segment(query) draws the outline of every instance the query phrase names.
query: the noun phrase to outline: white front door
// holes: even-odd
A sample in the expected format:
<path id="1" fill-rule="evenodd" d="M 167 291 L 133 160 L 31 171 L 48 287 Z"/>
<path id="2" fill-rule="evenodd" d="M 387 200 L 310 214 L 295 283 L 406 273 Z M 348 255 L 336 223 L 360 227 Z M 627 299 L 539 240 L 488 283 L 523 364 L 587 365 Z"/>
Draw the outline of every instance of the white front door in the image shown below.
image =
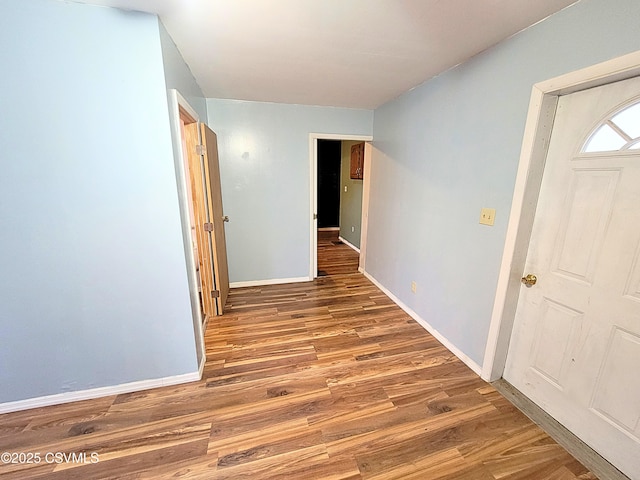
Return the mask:
<path id="1" fill-rule="evenodd" d="M 521 289 L 504 378 L 634 480 L 640 480 L 640 142 L 640 105 L 633 107 L 640 99 L 640 77 L 563 96 L 559 99 L 524 273 L 537 276 L 537 284 Z"/>

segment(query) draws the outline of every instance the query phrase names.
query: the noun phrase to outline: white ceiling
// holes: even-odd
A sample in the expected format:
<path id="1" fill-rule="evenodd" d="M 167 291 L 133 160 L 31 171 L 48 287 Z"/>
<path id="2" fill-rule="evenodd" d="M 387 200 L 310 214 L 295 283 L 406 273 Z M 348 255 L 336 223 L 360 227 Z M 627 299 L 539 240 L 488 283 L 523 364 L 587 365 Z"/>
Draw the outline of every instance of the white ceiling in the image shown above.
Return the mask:
<path id="1" fill-rule="evenodd" d="M 571 4 L 577 0 L 94 0 L 75 0 L 84 3 L 90 3 L 155 13 L 159 15 L 207 97 L 362 108 L 374 108 Z"/>

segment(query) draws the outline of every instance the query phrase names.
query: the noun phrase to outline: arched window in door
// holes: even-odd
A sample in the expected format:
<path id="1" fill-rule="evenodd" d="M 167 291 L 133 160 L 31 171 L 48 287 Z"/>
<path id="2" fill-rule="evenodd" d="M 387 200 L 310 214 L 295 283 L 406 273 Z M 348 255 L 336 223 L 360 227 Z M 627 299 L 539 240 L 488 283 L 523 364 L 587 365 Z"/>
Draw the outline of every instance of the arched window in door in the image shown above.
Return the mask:
<path id="1" fill-rule="evenodd" d="M 589 137 L 582 149 L 582 153 L 587 153 L 608 152 L 630 150 L 640 150 L 640 102 L 636 99 L 632 104 L 628 105 L 606 118 L 593 132 Z"/>

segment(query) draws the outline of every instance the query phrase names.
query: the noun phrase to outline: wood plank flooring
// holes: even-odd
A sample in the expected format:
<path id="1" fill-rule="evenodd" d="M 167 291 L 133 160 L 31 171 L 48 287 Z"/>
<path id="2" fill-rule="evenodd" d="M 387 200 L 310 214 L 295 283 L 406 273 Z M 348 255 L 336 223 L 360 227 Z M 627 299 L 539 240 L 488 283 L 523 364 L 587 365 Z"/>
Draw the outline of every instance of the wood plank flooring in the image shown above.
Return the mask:
<path id="1" fill-rule="evenodd" d="M 20 412 L 0 416 L 0 452 L 98 452 L 100 462 L 20 465 L 0 464 L 0 479 L 176 479 L 290 479 L 563 480 L 596 478 L 488 384 L 484 382 L 395 305 L 360 273 L 321 276 L 314 282 L 231 290 L 225 315 L 210 324 L 206 336 L 207 361 L 202 381 L 193 383 Z M 331 271 L 331 251 L 327 248 L 322 262 Z"/>
<path id="2" fill-rule="evenodd" d="M 319 276 L 354 273 L 358 273 L 359 258 L 359 254 L 349 246 L 339 241 L 339 231 L 318 231 L 318 270 Z"/>

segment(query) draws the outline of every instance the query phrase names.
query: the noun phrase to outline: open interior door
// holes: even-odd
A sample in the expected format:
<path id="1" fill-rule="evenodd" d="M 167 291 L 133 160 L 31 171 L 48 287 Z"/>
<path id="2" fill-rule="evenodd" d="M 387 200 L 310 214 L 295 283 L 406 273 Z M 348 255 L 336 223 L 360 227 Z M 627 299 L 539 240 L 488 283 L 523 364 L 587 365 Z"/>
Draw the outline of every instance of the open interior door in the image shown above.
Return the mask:
<path id="1" fill-rule="evenodd" d="M 210 229 L 208 217 L 207 200 L 204 178 L 204 167 L 198 146 L 200 142 L 198 123 L 184 124 L 185 145 L 187 152 L 188 172 L 193 212 L 194 230 L 198 253 L 197 257 L 200 285 L 201 304 L 203 312 L 202 319 L 204 324 L 212 316 L 217 315 L 217 307 L 212 292 L 216 292 L 213 264 L 213 257 L 210 242 Z"/>
<path id="2" fill-rule="evenodd" d="M 213 256 L 213 264 L 216 287 L 213 297 L 215 301 L 218 315 L 222 315 L 229 289 L 229 285 L 225 229 L 224 223 L 229 220 L 224 214 L 222 199 L 221 185 L 216 134 L 206 124 L 200 124 L 200 138 L 203 146 L 202 150 L 205 186 L 208 201 L 207 205 L 209 214 L 211 248 Z"/>

